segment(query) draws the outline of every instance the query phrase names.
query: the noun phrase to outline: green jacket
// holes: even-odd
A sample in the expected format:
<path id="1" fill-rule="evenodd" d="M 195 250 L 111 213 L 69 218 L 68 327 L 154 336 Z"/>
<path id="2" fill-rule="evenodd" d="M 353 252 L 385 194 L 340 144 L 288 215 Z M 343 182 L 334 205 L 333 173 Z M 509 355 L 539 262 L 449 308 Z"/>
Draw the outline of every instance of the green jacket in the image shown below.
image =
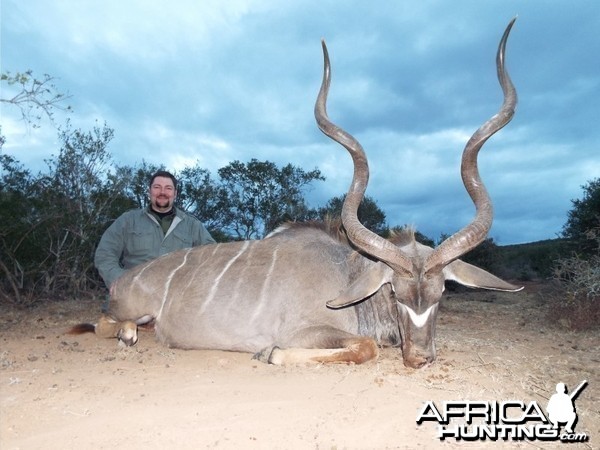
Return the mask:
<path id="1" fill-rule="evenodd" d="M 215 241 L 202 223 L 197 219 L 181 210 L 177 209 L 171 225 L 165 234 L 157 218 L 146 209 L 136 209 L 125 213 L 115 220 L 104 233 L 96 250 L 94 263 L 107 287 L 111 286 L 113 282 L 129 269 L 165 254 L 185 248 L 215 243 Z"/>

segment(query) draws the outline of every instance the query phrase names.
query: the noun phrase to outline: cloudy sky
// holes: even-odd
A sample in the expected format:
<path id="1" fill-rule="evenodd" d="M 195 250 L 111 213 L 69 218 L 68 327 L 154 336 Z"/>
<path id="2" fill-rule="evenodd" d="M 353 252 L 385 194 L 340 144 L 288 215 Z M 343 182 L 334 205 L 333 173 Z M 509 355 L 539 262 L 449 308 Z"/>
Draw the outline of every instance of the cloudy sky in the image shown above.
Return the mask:
<path id="1" fill-rule="evenodd" d="M 328 110 L 331 119 L 355 136 L 367 151 L 372 172 L 368 191 L 387 215 L 389 226 L 412 224 L 431 238 L 456 231 L 469 222 L 475 211 L 460 182 L 460 153 L 471 134 L 498 109 L 502 99 L 495 72 L 495 50 L 506 24 L 519 15 L 508 44 L 507 65 L 520 97 L 515 119 L 487 143 L 480 156 L 481 173 L 494 201 L 496 216 L 490 235 L 501 244 L 522 243 L 557 237 L 573 199 L 581 197 L 583 183 L 600 176 L 600 32 L 600 5 L 599 1 L 497 0 L 344 1 L 212 0 L 1 0 L 1 72 L 33 70 L 35 75 L 52 74 L 59 90 L 70 94 L 72 125 L 87 131 L 104 122 L 116 132 L 109 148 L 117 164 L 137 164 L 143 160 L 176 169 L 197 163 L 213 172 L 234 160 L 270 160 L 280 165 L 291 163 L 306 170 L 319 169 L 328 180 L 314 183 L 306 196 L 313 208 L 345 192 L 351 177 L 351 162 L 345 150 L 317 131 L 312 110 L 322 75 L 321 37 L 327 42 L 332 62 L 332 85 Z M 59 150 L 55 127 L 46 120 L 38 130 L 26 127 L 15 108 L 3 105 L 1 123 L 7 141 L 3 151 L 15 155 L 22 164 L 36 172 L 46 168 L 44 160 Z M 57 113 L 55 123 L 63 126 L 67 116 Z M 2 99 L 9 94 L 4 83 Z"/>

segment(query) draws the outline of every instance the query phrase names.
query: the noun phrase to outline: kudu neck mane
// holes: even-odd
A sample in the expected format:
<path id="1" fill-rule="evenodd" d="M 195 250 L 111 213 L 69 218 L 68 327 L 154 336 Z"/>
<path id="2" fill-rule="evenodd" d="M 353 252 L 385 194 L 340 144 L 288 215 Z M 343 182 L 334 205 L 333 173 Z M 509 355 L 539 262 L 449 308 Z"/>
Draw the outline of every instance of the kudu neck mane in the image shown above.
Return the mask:
<path id="1" fill-rule="evenodd" d="M 377 300 L 371 297 L 369 297 L 353 306 L 355 310 L 358 322 L 359 334 L 366 335 L 370 335 L 379 342 L 398 347 L 401 343 L 401 334 L 398 323 L 398 310 L 392 294 L 385 296 L 380 291 L 373 295 L 381 297 Z M 380 289 L 391 289 L 391 286 L 384 286 Z"/>
<path id="2" fill-rule="evenodd" d="M 314 229 L 321 230 L 335 240 L 339 242 L 350 246 L 361 254 L 366 254 L 361 250 L 356 248 L 349 239 L 340 217 L 328 217 L 322 221 L 292 222 L 286 222 L 271 234 L 276 234 L 276 232 L 283 232 L 289 230 Z M 400 230 L 392 230 L 388 239 L 391 243 L 397 246 L 403 246 L 415 243 L 415 230 L 411 227 L 407 227 Z"/>

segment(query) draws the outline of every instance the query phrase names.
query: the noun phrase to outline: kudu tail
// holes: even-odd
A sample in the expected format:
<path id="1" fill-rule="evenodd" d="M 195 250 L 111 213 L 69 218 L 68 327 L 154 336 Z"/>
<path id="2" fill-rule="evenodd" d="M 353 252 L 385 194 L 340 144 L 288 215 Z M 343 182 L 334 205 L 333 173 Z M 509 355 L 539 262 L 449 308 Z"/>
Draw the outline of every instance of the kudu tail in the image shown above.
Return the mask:
<path id="1" fill-rule="evenodd" d="M 138 341 L 137 328 L 137 324 L 132 321 L 118 321 L 106 316 L 102 316 L 99 320 L 97 324 L 83 323 L 74 326 L 65 334 L 74 335 L 79 335 L 90 332 L 94 333 L 98 336 L 104 338 L 116 338 L 121 342 L 127 346 L 132 346 Z"/>
<path id="2" fill-rule="evenodd" d="M 71 335 L 79 335 L 87 333 L 95 333 L 95 325 L 90 323 L 82 323 L 77 325 L 76 325 L 69 329 L 66 333 L 66 334 Z"/>

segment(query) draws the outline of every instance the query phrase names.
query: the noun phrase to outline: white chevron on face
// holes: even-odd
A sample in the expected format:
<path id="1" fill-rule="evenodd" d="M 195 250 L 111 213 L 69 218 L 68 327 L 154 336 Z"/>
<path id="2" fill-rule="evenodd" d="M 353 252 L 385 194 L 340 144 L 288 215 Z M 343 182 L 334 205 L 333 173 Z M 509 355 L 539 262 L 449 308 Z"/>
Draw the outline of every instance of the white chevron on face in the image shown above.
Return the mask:
<path id="1" fill-rule="evenodd" d="M 421 314 L 417 314 L 413 309 L 404 304 L 399 303 L 408 313 L 411 320 L 416 327 L 420 328 L 424 326 L 432 312 L 437 307 L 438 303 L 431 305 L 426 311 Z"/>

